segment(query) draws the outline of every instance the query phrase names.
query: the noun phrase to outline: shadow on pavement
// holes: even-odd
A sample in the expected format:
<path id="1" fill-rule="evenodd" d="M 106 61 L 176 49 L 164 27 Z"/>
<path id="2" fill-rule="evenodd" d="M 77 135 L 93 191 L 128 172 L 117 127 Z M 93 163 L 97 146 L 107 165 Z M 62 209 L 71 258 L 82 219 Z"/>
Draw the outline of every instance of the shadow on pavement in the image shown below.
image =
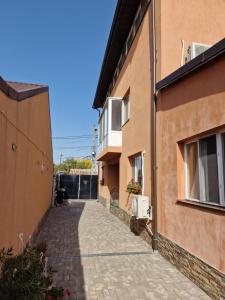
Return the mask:
<path id="1" fill-rule="evenodd" d="M 67 299 L 72 299 L 85 300 L 86 298 L 84 284 L 83 268 L 80 255 L 79 236 L 78 227 L 81 215 L 85 206 L 85 202 L 74 202 L 68 205 L 51 209 L 40 229 L 39 233 L 38 233 L 34 243 L 36 244 L 43 241 L 47 241 L 47 254 L 49 263 L 57 272 L 54 276 L 54 284 L 70 290 L 71 296 Z"/>

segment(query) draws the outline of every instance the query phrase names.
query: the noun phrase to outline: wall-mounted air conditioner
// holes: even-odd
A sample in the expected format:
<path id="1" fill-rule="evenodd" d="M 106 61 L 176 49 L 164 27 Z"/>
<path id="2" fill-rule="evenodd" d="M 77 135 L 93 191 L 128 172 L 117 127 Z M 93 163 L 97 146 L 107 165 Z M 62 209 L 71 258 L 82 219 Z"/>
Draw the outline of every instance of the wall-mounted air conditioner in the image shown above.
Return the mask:
<path id="1" fill-rule="evenodd" d="M 132 194 L 131 196 L 132 204 L 132 215 L 136 217 L 137 219 L 144 218 L 149 218 L 149 199 L 147 196 L 139 195 Z"/>
<path id="2" fill-rule="evenodd" d="M 196 57 L 207 50 L 211 47 L 211 45 L 196 43 L 192 43 L 188 48 L 187 53 L 188 51 L 188 56 L 187 58 L 188 62 Z"/>

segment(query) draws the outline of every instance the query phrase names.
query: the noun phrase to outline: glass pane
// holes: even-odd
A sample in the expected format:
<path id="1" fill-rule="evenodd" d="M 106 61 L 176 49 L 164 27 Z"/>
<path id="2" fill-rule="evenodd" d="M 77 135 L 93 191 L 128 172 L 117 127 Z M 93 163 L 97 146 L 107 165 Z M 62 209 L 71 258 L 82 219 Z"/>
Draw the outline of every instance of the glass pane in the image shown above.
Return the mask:
<path id="1" fill-rule="evenodd" d="M 135 181 L 139 181 L 137 182 L 142 183 L 142 161 L 141 156 L 137 156 L 136 158 L 135 156 Z"/>
<path id="2" fill-rule="evenodd" d="M 108 108 L 106 105 L 104 115 L 104 135 L 105 137 L 108 133 Z"/>
<path id="3" fill-rule="evenodd" d="M 123 118 L 123 123 L 125 123 L 129 118 L 129 97 L 128 99 L 124 99 L 123 101 L 124 105 Z"/>
<path id="4" fill-rule="evenodd" d="M 104 140 L 105 132 L 105 113 L 104 111 L 102 118 L 102 137 Z"/>
<path id="5" fill-rule="evenodd" d="M 193 143 L 189 144 L 185 147 L 187 147 L 187 181 L 188 187 L 187 185 L 188 191 L 188 198 L 195 199 L 200 199 L 199 186 L 199 181 L 198 162 L 198 147 L 197 142 L 195 142 Z"/>
<path id="6" fill-rule="evenodd" d="M 224 184 L 223 188 L 225 188 L 225 133 L 223 133 L 222 136 L 222 150 L 223 148 L 222 154 L 223 168 L 223 176 Z"/>
<path id="7" fill-rule="evenodd" d="M 218 175 L 217 152 L 216 135 L 214 135 L 200 140 L 199 143 L 201 170 L 200 169 L 201 179 L 202 198 L 201 200 L 209 202 L 218 203 L 219 203 L 219 190 Z"/>
<path id="8" fill-rule="evenodd" d="M 121 101 L 119 100 L 113 100 L 112 103 L 112 125 L 111 129 L 114 131 L 120 131 L 121 129 Z"/>

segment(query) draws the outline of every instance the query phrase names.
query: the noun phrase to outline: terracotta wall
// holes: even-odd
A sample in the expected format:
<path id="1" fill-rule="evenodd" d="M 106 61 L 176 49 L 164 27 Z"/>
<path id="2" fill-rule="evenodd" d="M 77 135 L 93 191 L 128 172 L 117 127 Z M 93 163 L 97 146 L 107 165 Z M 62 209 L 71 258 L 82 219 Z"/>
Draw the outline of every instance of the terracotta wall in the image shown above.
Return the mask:
<path id="1" fill-rule="evenodd" d="M 106 199 L 110 199 L 110 191 L 114 188 L 118 188 L 119 190 L 119 160 L 116 164 L 115 161 L 112 165 L 110 161 L 106 161 L 108 162 L 102 162 L 100 163 L 99 174 L 99 192 L 100 196 Z M 104 183 L 100 185 L 100 181 L 101 181 L 103 177 L 102 175 L 103 171 L 102 167 L 104 167 Z"/>
<path id="2" fill-rule="evenodd" d="M 176 243 L 188 251 L 222 272 L 225 272 L 225 259 L 224 255 L 225 243 L 225 217 L 224 212 L 220 212 L 187 205 L 182 205 L 177 203 L 177 198 L 184 198 L 184 166 L 182 154 L 178 150 L 178 143 L 195 136 L 200 136 L 210 130 L 215 130 L 220 126 L 225 126 L 225 89 L 224 80 L 225 58 L 223 57 L 212 64 L 169 87 L 160 93 L 158 97 L 157 108 L 157 180 L 158 184 L 157 188 L 158 198 L 158 232 Z"/>
<path id="3" fill-rule="evenodd" d="M 110 96 L 123 97 L 130 88 L 131 113 L 130 119 L 122 128 L 123 139 L 122 146 L 122 153 L 120 159 L 120 206 L 128 212 L 130 209 L 130 201 L 126 192 L 125 192 L 127 184 L 131 177 L 131 167 L 128 157 L 140 152 L 145 151 L 145 168 L 144 172 L 145 180 L 145 194 L 150 196 L 150 115 L 151 89 L 150 50 L 151 6 L 151 2 L 143 21 L 126 60 L 116 84 Z M 157 58 L 157 79 L 163 78 L 170 73 L 180 67 L 181 63 L 182 39 L 185 41 L 184 60 L 187 55 L 187 48 L 192 42 L 196 42 L 208 44 L 214 44 L 225 36 L 225 20 L 223 12 L 225 9 L 225 1 L 218 0 L 216 6 L 213 0 L 185 1 L 187 0 L 179 0 L 175 5 L 174 0 L 162 0 L 156 2 L 156 18 Z M 99 187 L 99 194 L 106 199 L 110 197 L 107 185 Z M 108 166 L 106 165 L 105 169 L 107 177 Z"/>
<path id="4" fill-rule="evenodd" d="M 126 191 L 127 184 L 131 178 L 131 168 L 129 160 L 129 156 L 133 155 L 142 151 L 145 151 L 145 180 L 147 183 L 145 189 L 145 194 L 150 196 L 150 138 L 149 140 L 150 132 L 150 75 L 149 24 L 149 10 L 145 16 L 141 26 L 130 50 L 127 58 L 111 95 L 117 97 L 124 97 L 128 90 L 130 89 L 130 119 L 122 128 L 122 153 L 119 161 L 120 165 L 119 183 L 120 207 L 126 211 L 130 211 L 130 202 L 129 195 Z M 109 198 L 109 190 L 107 186 L 101 187 L 99 189 L 99 194 L 105 198 Z"/>
<path id="5" fill-rule="evenodd" d="M 213 45 L 225 36 L 225 17 L 224 19 L 225 4 L 225 0 L 188 0 L 180 0 L 176 1 L 172 0 L 156 0 L 156 12 L 157 16 L 156 20 L 157 28 L 157 79 L 160 80 L 181 66 L 181 60 L 182 46 L 181 39 L 185 42 L 184 56 L 187 57 L 187 47 L 193 42 Z"/>
<path id="6" fill-rule="evenodd" d="M 33 97 L 19 102 L 8 98 L 5 94 L 0 91 L 0 150 L 1 154 L 0 159 L 0 247 L 13 245 L 15 251 L 21 250 L 21 244 L 18 237 L 18 233 L 24 233 L 24 239 L 26 243 L 30 234 L 31 236 L 42 217 L 49 207 L 51 202 L 53 165 L 52 159 L 51 129 L 50 124 L 49 101 L 47 92 L 37 95 Z M 16 145 L 17 149 L 13 152 L 12 144 Z"/>

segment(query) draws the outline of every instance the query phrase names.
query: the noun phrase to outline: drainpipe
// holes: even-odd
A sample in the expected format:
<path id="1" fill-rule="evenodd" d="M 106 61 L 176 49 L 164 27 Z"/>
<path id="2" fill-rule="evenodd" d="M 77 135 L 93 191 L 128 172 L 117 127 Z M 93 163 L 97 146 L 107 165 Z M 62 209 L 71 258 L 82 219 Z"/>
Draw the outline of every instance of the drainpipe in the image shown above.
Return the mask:
<path id="1" fill-rule="evenodd" d="M 145 169 L 144 162 L 144 156 L 146 152 L 144 151 L 146 150 L 142 151 L 141 155 L 142 159 L 142 195 L 144 195 L 145 190 L 144 189 L 145 185 L 145 181 L 144 170 Z"/>
<path id="2" fill-rule="evenodd" d="M 98 116 L 99 118 L 101 113 L 99 108 L 94 108 L 94 107 L 92 108 L 98 111 Z"/>
<path id="3" fill-rule="evenodd" d="M 152 10 L 150 26 L 150 39 L 151 43 L 150 50 L 151 77 L 151 139 L 150 137 L 151 145 L 151 194 L 152 214 L 153 218 L 152 223 L 153 238 L 152 239 L 152 247 L 154 251 L 158 249 L 157 223 L 157 200 L 156 169 L 157 169 L 156 164 L 156 87 L 155 89 L 156 83 L 156 39 L 155 16 L 155 0 L 152 0 Z"/>

